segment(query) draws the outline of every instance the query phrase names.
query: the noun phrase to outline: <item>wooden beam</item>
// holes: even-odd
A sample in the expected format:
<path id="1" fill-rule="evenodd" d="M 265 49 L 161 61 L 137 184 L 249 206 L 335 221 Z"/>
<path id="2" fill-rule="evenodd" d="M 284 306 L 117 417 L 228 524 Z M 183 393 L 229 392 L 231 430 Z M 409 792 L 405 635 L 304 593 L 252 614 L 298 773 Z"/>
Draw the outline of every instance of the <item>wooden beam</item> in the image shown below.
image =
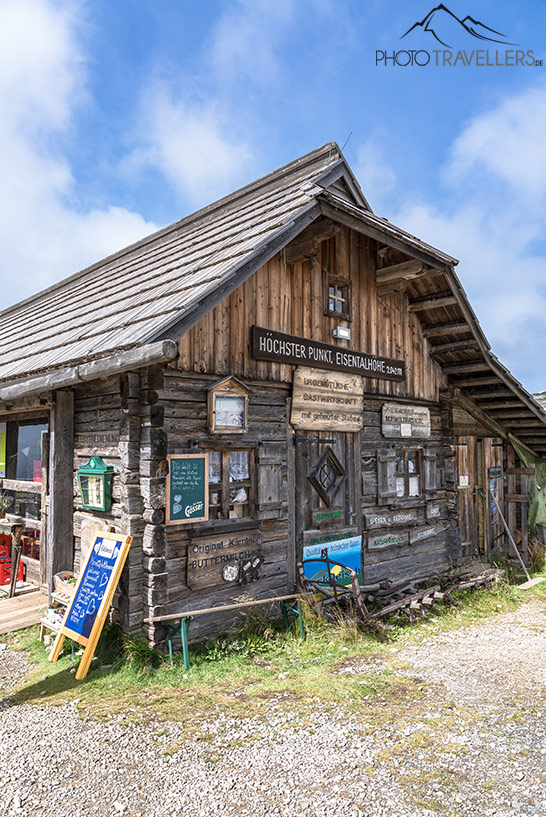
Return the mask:
<path id="1" fill-rule="evenodd" d="M 540 428 L 542 424 L 539 418 L 535 417 L 536 418 L 530 418 L 526 420 L 521 419 L 521 420 L 516 419 L 514 420 L 507 420 L 506 423 L 507 426 L 517 428 L 530 427 L 537 426 L 537 428 Z"/>
<path id="2" fill-rule="evenodd" d="M 324 220 L 312 223 L 295 239 L 285 247 L 285 257 L 286 263 L 294 263 L 298 261 L 311 258 L 319 252 L 321 243 L 339 233 L 341 228 L 330 219 L 324 219 Z"/>
<path id="3" fill-rule="evenodd" d="M 459 406 L 471 415 L 479 424 L 491 429 L 498 437 L 507 440 L 509 431 L 500 425 L 492 418 L 484 412 L 471 400 L 460 393 L 457 393 L 450 401 Z"/>
<path id="4" fill-rule="evenodd" d="M 474 339 L 466 339 L 458 341 L 442 343 L 433 345 L 431 343 L 430 354 L 434 356 L 439 356 L 445 354 L 456 353 L 464 351 L 468 351 L 479 348 L 478 342 Z"/>
<path id="5" fill-rule="evenodd" d="M 178 349 L 174 342 L 165 340 L 121 352 L 74 366 L 53 370 L 47 374 L 33 376 L 10 385 L 0 386 L 0 402 L 9 403 L 20 397 L 34 395 L 53 389 L 61 389 L 83 382 L 101 378 L 133 369 L 172 360 L 178 355 Z"/>
<path id="6" fill-rule="evenodd" d="M 42 487 L 40 482 L 32 482 L 25 480 L 5 479 L 1 478 L 0 481 L 0 490 L 21 491 L 38 494 L 41 493 Z"/>
<path id="7" fill-rule="evenodd" d="M 452 381 L 457 388 L 466 388 L 491 384 L 492 385 L 498 383 L 500 379 L 498 376 L 493 375 L 489 376 L 479 377 L 465 379 L 463 378 L 457 378 Z"/>
<path id="8" fill-rule="evenodd" d="M 503 408 L 494 404 L 487 407 L 487 412 L 494 412 L 496 416 L 516 419 L 521 418 L 523 419 L 533 417 L 537 420 L 537 419 L 528 408 L 527 408 L 520 402 L 517 407 L 512 409 L 504 407 Z"/>
<path id="9" fill-rule="evenodd" d="M 50 495 L 48 525 L 47 580 L 50 594 L 53 589 L 53 576 L 61 570 L 73 570 L 73 458 L 74 436 L 74 393 L 70 390 L 56 391 L 54 407 L 51 412 L 49 468 Z"/>
<path id="10" fill-rule="evenodd" d="M 412 259 L 376 270 L 377 283 L 385 283 L 396 280 L 416 278 L 424 274 L 427 270 L 426 266 L 419 260 Z"/>
<path id="11" fill-rule="evenodd" d="M 522 404 L 521 401 L 513 400 L 515 401 L 507 401 L 501 402 L 497 401 L 488 405 L 481 406 L 488 411 L 497 411 L 502 409 L 517 408 L 521 408 Z"/>
<path id="12" fill-rule="evenodd" d="M 477 391 L 467 395 L 473 399 L 481 400 L 488 399 L 496 399 L 499 397 L 513 397 L 515 393 L 504 388 L 504 384 L 502 384 L 502 387 L 498 389 Z"/>
<path id="13" fill-rule="evenodd" d="M 427 298 L 411 301 L 408 308 L 410 312 L 415 312 L 449 306 L 457 304 L 457 299 L 452 294 L 446 295 L 441 294 L 436 297 L 427 296 Z"/>
<path id="14" fill-rule="evenodd" d="M 455 259 L 440 261 L 435 257 L 434 248 L 430 247 L 430 252 L 423 242 L 403 233 L 392 225 L 384 223 L 375 216 L 364 213 L 354 215 L 345 208 L 341 203 L 328 200 L 328 193 L 320 195 L 322 213 L 366 236 L 373 238 L 382 243 L 387 243 L 392 247 L 423 262 L 431 267 L 430 274 L 436 275 L 447 273 L 452 263 L 457 263 Z"/>
<path id="15" fill-rule="evenodd" d="M 464 332 L 471 332 L 471 328 L 467 322 L 452 322 L 437 324 L 425 327 L 422 331 L 423 336 L 427 338 L 429 337 L 456 334 Z"/>
<path id="16" fill-rule="evenodd" d="M 461 374 L 484 371 L 489 371 L 490 367 L 488 363 L 482 360 L 478 362 L 469 361 L 450 364 L 441 364 L 443 371 L 447 374 L 454 374 L 463 373 Z"/>

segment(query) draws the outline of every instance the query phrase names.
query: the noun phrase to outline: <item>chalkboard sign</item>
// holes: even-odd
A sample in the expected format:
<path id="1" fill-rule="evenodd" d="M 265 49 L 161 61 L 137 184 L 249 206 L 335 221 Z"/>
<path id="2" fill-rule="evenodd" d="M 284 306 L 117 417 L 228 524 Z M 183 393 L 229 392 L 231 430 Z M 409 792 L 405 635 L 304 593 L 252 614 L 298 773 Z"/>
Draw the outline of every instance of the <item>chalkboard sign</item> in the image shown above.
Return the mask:
<path id="1" fill-rule="evenodd" d="M 167 488 L 167 506 L 166 521 L 167 525 L 190 523 L 208 520 L 208 485 L 209 481 L 208 454 L 177 455 L 168 455 L 169 469 Z"/>
<path id="2" fill-rule="evenodd" d="M 129 549 L 132 538 L 114 533 L 101 531 L 96 534 L 93 546 L 89 552 L 87 559 L 76 585 L 74 595 L 68 607 L 52 651 L 49 660 L 56 661 L 60 653 L 65 636 L 85 646 L 84 654 L 76 675 L 76 679 L 82 679 L 86 675 L 109 610 Z"/>

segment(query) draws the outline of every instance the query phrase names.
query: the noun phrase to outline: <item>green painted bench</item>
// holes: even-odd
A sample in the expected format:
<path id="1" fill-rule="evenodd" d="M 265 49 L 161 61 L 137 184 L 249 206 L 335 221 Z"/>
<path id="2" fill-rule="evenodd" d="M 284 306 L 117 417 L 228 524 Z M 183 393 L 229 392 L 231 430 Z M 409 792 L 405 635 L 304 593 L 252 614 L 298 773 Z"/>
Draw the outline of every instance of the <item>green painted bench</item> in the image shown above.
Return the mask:
<path id="1" fill-rule="evenodd" d="M 144 620 L 148 623 L 164 623 L 167 627 L 167 640 L 171 665 L 173 664 L 173 640 L 180 630 L 184 663 L 185 670 L 189 669 L 190 664 L 189 660 L 188 633 L 191 621 L 194 617 L 248 608 L 261 605 L 276 603 L 280 604 L 285 628 L 288 632 L 289 624 L 288 613 L 292 612 L 298 618 L 301 638 L 305 640 L 305 632 L 302 615 L 300 597 L 296 594 L 287 595 L 270 597 L 265 599 L 248 601 L 218 606 L 210 608 L 193 610 L 153 617 L 154 618 Z"/>

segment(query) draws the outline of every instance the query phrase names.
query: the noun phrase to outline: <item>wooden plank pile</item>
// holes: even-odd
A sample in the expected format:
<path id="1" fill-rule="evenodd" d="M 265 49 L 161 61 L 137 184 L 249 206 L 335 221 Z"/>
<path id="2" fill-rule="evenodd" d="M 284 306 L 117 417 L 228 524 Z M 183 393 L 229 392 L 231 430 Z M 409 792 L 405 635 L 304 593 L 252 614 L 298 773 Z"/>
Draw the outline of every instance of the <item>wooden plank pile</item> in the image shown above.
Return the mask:
<path id="1" fill-rule="evenodd" d="M 393 614 L 401 614 L 411 623 L 425 617 L 431 608 L 439 602 L 452 606 L 460 604 L 453 596 L 458 591 L 481 588 L 496 583 L 503 574 L 503 570 L 487 569 L 478 574 L 465 573 L 455 577 L 449 574 L 442 576 L 437 584 L 420 587 L 424 580 L 411 580 L 394 585 L 388 579 L 372 585 L 360 585 L 355 571 L 330 559 L 321 559 L 325 564 L 328 578 L 322 576 L 319 582 L 305 576 L 305 562 L 298 563 L 300 586 L 311 608 L 317 614 L 334 623 L 349 618 L 376 632 L 383 630 L 381 620 Z M 341 585 L 330 568 L 339 566 L 350 573 L 350 585 Z"/>

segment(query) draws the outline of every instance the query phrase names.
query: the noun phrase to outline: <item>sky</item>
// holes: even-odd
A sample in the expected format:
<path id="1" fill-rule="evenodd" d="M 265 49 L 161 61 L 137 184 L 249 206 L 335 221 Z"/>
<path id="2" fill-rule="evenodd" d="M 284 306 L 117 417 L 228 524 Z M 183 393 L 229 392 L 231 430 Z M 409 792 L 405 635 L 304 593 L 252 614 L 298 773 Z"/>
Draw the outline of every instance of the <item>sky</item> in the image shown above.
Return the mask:
<path id="1" fill-rule="evenodd" d="M 425 0 L 201 0 L 201 4 L 175 0 L 0 0 L 0 309 L 14 303 L 332 139 L 340 145 L 374 211 L 460 260 L 457 272 L 494 352 L 530 392 L 546 389 L 546 68 L 535 62 L 546 61 L 546 3 L 542 0 L 450 0 L 424 25 L 407 32 L 439 4 Z M 518 49 L 531 64 L 513 65 Z M 405 65 L 411 51 L 420 63 Z"/>

